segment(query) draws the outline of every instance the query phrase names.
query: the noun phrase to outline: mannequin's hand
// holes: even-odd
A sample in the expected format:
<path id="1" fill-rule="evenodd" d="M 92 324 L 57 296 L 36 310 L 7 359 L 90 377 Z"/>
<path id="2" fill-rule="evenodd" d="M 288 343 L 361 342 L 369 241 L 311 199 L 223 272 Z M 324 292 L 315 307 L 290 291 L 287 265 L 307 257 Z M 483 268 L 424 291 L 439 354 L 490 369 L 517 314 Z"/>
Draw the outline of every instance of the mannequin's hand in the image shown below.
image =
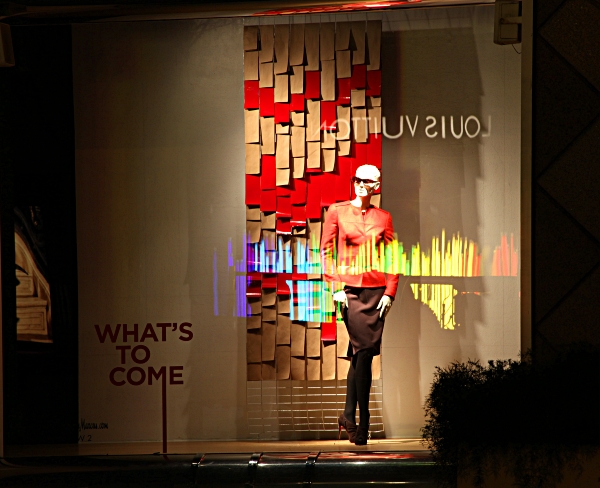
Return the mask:
<path id="1" fill-rule="evenodd" d="M 393 302 L 391 298 L 387 295 L 383 295 L 379 302 L 377 306 L 377 310 L 380 310 L 379 314 L 380 318 L 384 319 L 391 308 Z"/>
<path id="2" fill-rule="evenodd" d="M 344 290 L 341 290 L 333 294 L 333 299 L 334 301 L 339 303 L 343 311 L 344 306 L 346 309 L 348 306 L 348 299 L 346 294 Z"/>

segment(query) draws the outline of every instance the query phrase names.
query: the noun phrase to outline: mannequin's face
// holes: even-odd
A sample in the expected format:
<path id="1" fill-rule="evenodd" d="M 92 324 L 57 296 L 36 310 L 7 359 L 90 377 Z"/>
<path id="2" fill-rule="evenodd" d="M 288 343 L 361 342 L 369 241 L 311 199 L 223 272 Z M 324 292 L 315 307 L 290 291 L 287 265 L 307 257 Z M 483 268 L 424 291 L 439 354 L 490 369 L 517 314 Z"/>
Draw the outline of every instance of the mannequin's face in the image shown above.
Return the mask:
<path id="1" fill-rule="evenodd" d="M 372 194 L 380 185 L 378 176 L 371 168 L 361 166 L 357 169 L 355 177 L 353 178 L 354 182 L 354 189 L 357 197 L 365 197 Z"/>

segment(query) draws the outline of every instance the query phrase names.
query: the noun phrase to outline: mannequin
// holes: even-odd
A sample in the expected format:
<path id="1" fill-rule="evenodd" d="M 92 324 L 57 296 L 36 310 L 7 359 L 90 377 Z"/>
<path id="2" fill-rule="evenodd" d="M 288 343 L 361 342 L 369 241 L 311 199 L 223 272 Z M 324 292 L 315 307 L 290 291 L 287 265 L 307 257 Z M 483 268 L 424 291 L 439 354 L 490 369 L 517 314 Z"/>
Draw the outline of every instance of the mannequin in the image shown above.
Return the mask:
<path id="1" fill-rule="evenodd" d="M 321 243 L 325 279 L 330 283 L 334 300 L 341 311 L 350 337 L 348 355 L 352 358 L 347 379 L 346 406 L 338 421 L 340 434 L 345 429 L 351 442 L 361 446 L 367 444 L 369 421 L 369 395 L 372 381 L 371 366 L 373 357 L 380 354 L 381 339 L 385 318 L 393 303 L 398 284 L 398 276 L 381 271 L 375 261 L 371 262 L 371 249 L 378 249 L 381 243 L 390 244 L 394 237 L 392 219 L 389 213 L 371 205 L 371 197 L 380 185 L 380 171 L 373 165 L 361 165 L 352 179 L 355 196 L 353 200 L 330 205 L 324 224 Z M 357 403 L 360 409 L 360 421 L 357 427 L 355 416 Z"/>

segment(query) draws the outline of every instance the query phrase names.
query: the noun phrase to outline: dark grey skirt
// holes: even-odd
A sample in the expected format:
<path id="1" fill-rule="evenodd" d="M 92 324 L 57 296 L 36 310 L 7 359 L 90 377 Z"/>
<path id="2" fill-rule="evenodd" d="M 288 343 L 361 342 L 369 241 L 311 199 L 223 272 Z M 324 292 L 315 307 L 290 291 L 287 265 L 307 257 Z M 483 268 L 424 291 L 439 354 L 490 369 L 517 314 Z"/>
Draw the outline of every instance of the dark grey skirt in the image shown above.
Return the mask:
<path id="1" fill-rule="evenodd" d="M 352 356 L 362 349 L 372 348 L 374 355 L 379 355 L 381 350 L 381 341 L 384 325 L 384 320 L 379 317 L 379 310 L 376 308 L 385 291 L 385 287 L 369 288 L 362 288 L 346 287 L 345 290 L 348 300 L 348 307 L 344 314 L 344 319 L 349 335 L 350 341 L 348 349 L 348 356 Z"/>

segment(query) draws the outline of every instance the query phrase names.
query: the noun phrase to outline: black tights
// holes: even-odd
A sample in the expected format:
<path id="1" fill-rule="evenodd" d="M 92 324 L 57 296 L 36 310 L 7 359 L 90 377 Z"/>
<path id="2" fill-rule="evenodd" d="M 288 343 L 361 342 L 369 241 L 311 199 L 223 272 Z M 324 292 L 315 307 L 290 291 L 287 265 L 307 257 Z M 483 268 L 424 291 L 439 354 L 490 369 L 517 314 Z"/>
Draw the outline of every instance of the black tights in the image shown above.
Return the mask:
<path id="1" fill-rule="evenodd" d="M 344 417 L 351 422 L 355 423 L 357 402 L 360 409 L 360 426 L 368 428 L 370 416 L 369 409 L 369 396 L 372 379 L 372 372 L 371 368 L 373 357 L 373 349 L 362 349 L 352 356 L 347 378 L 347 386 L 346 403 L 344 413 Z"/>

